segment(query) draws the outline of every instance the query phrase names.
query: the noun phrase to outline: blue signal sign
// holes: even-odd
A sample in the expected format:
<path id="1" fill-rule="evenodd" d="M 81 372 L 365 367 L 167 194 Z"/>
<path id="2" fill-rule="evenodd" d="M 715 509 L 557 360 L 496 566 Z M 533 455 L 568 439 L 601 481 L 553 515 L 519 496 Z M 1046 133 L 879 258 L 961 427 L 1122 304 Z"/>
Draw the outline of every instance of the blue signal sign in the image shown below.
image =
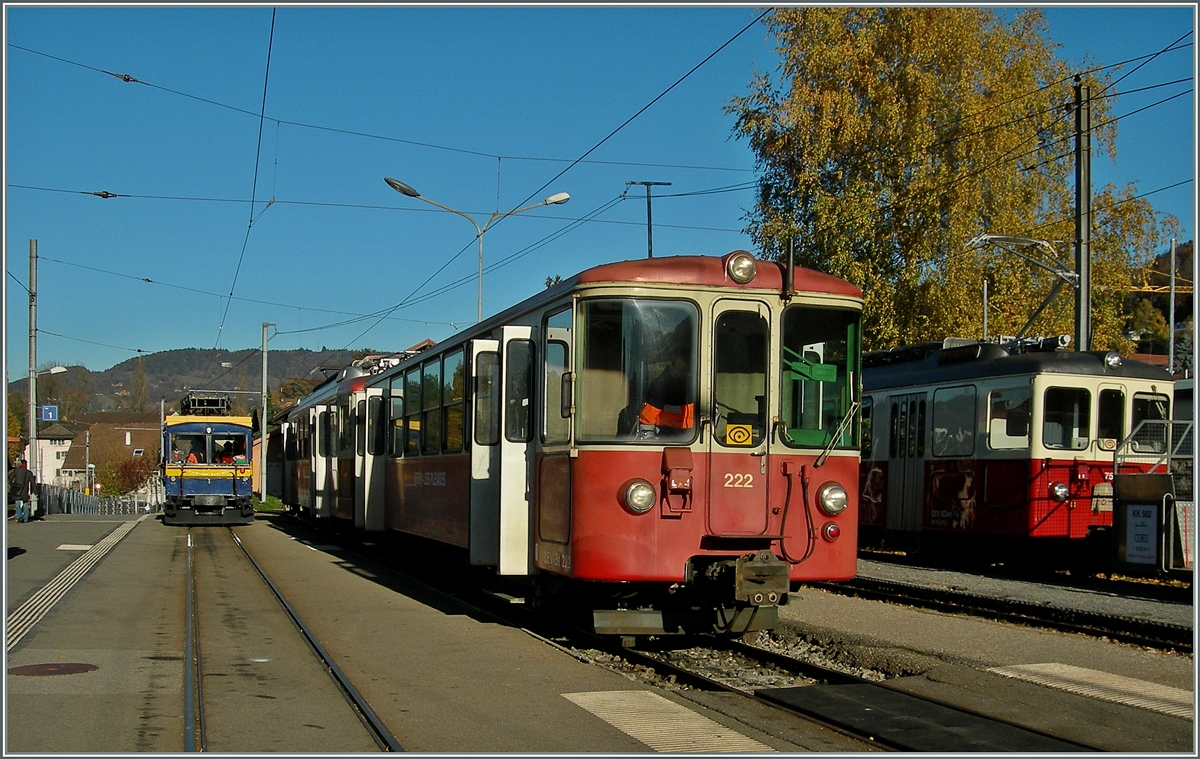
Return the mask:
<path id="1" fill-rule="evenodd" d="M 59 411 L 57 405 L 38 405 L 39 421 L 46 422 L 57 422 L 59 418 Z"/>

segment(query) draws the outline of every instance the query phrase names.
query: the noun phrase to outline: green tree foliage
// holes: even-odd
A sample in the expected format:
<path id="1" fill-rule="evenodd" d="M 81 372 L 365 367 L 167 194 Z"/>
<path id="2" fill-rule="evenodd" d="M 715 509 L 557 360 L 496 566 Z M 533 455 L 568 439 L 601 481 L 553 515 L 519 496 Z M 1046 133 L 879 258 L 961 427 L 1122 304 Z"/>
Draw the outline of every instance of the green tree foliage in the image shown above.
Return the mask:
<path id="1" fill-rule="evenodd" d="M 726 107 L 736 118 L 734 136 L 748 140 L 757 157 L 760 195 L 748 215 L 748 232 L 765 256 L 782 258 L 793 239 L 799 264 L 841 276 L 864 290 L 864 339 L 869 349 L 949 336 L 981 335 L 983 279 L 989 279 L 989 332 L 1015 334 L 1051 290 L 1054 275 L 997 250 L 969 249 L 968 242 L 985 233 L 1051 240 L 1060 262 L 1073 269 L 1074 210 L 1073 69 L 1055 58 L 1040 10 L 1023 10 L 1007 20 L 991 8 L 778 8 L 767 17 L 782 59 L 778 81 L 758 72 L 747 95 L 734 98 Z M 1121 305 L 1134 267 L 1141 265 L 1174 229 L 1158 222 L 1147 202 L 1133 198 L 1134 189 L 1105 187 L 1095 194 L 1092 246 L 1094 347 L 1123 346 Z M 1104 93 L 1110 75 L 1092 73 L 1081 80 L 1092 88 L 1093 156 L 1113 156 L 1115 128 Z M 1033 334 L 1073 333 L 1074 291 L 1067 286 L 1032 326 Z"/>
<path id="2" fill-rule="evenodd" d="M 16 438 L 17 442 L 7 444 L 8 462 L 16 462 L 23 451 L 23 446 L 20 441 L 26 434 L 28 407 L 24 398 L 18 393 L 9 392 L 7 398 L 7 437 Z"/>

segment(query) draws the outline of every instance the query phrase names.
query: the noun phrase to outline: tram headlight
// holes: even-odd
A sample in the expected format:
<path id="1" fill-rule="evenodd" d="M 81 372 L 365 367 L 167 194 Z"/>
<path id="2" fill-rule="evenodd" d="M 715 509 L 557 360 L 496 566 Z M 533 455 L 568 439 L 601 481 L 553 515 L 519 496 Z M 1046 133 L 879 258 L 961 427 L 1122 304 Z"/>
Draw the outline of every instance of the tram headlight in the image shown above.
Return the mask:
<path id="1" fill-rule="evenodd" d="M 1060 502 L 1066 501 L 1070 495 L 1069 487 L 1065 483 L 1059 482 L 1055 482 L 1051 484 L 1049 488 L 1051 497 Z"/>
<path id="2" fill-rule="evenodd" d="M 644 479 L 632 479 L 623 486 L 623 500 L 626 507 L 635 514 L 644 514 L 654 506 L 657 494 L 654 487 Z"/>
<path id="3" fill-rule="evenodd" d="M 835 516 L 843 512 L 848 504 L 848 495 L 846 491 L 839 483 L 825 483 L 818 491 L 818 504 L 822 511 L 830 516 Z"/>
<path id="4" fill-rule="evenodd" d="M 756 264 L 753 258 L 750 254 L 744 252 L 740 252 L 730 257 L 727 264 L 727 270 L 730 278 L 739 284 L 745 284 L 751 281 L 756 275 Z"/>

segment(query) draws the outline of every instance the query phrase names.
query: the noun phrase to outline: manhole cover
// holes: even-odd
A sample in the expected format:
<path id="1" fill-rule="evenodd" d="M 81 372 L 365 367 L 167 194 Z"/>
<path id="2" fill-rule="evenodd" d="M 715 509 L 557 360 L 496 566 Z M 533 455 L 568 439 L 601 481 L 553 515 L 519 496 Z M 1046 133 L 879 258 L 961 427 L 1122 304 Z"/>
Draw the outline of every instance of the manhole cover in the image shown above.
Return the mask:
<path id="1" fill-rule="evenodd" d="M 7 674 L 22 676 L 50 676 L 75 674 L 98 670 L 98 665 L 83 663 L 47 663 L 21 666 L 10 668 Z"/>

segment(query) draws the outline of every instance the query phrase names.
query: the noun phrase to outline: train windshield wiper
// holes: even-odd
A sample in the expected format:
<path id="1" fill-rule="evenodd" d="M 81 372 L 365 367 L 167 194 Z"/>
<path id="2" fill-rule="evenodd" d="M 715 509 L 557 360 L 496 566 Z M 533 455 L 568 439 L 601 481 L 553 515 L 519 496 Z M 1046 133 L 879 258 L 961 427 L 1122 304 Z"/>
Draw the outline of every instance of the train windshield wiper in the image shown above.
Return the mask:
<path id="1" fill-rule="evenodd" d="M 847 412 L 835 430 L 829 442 L 815 463 L 814 468 L 822 466 L 827 458 L 830 454 L 861 405 L 859 401 L 853 401 L 850 406 Z"/>

